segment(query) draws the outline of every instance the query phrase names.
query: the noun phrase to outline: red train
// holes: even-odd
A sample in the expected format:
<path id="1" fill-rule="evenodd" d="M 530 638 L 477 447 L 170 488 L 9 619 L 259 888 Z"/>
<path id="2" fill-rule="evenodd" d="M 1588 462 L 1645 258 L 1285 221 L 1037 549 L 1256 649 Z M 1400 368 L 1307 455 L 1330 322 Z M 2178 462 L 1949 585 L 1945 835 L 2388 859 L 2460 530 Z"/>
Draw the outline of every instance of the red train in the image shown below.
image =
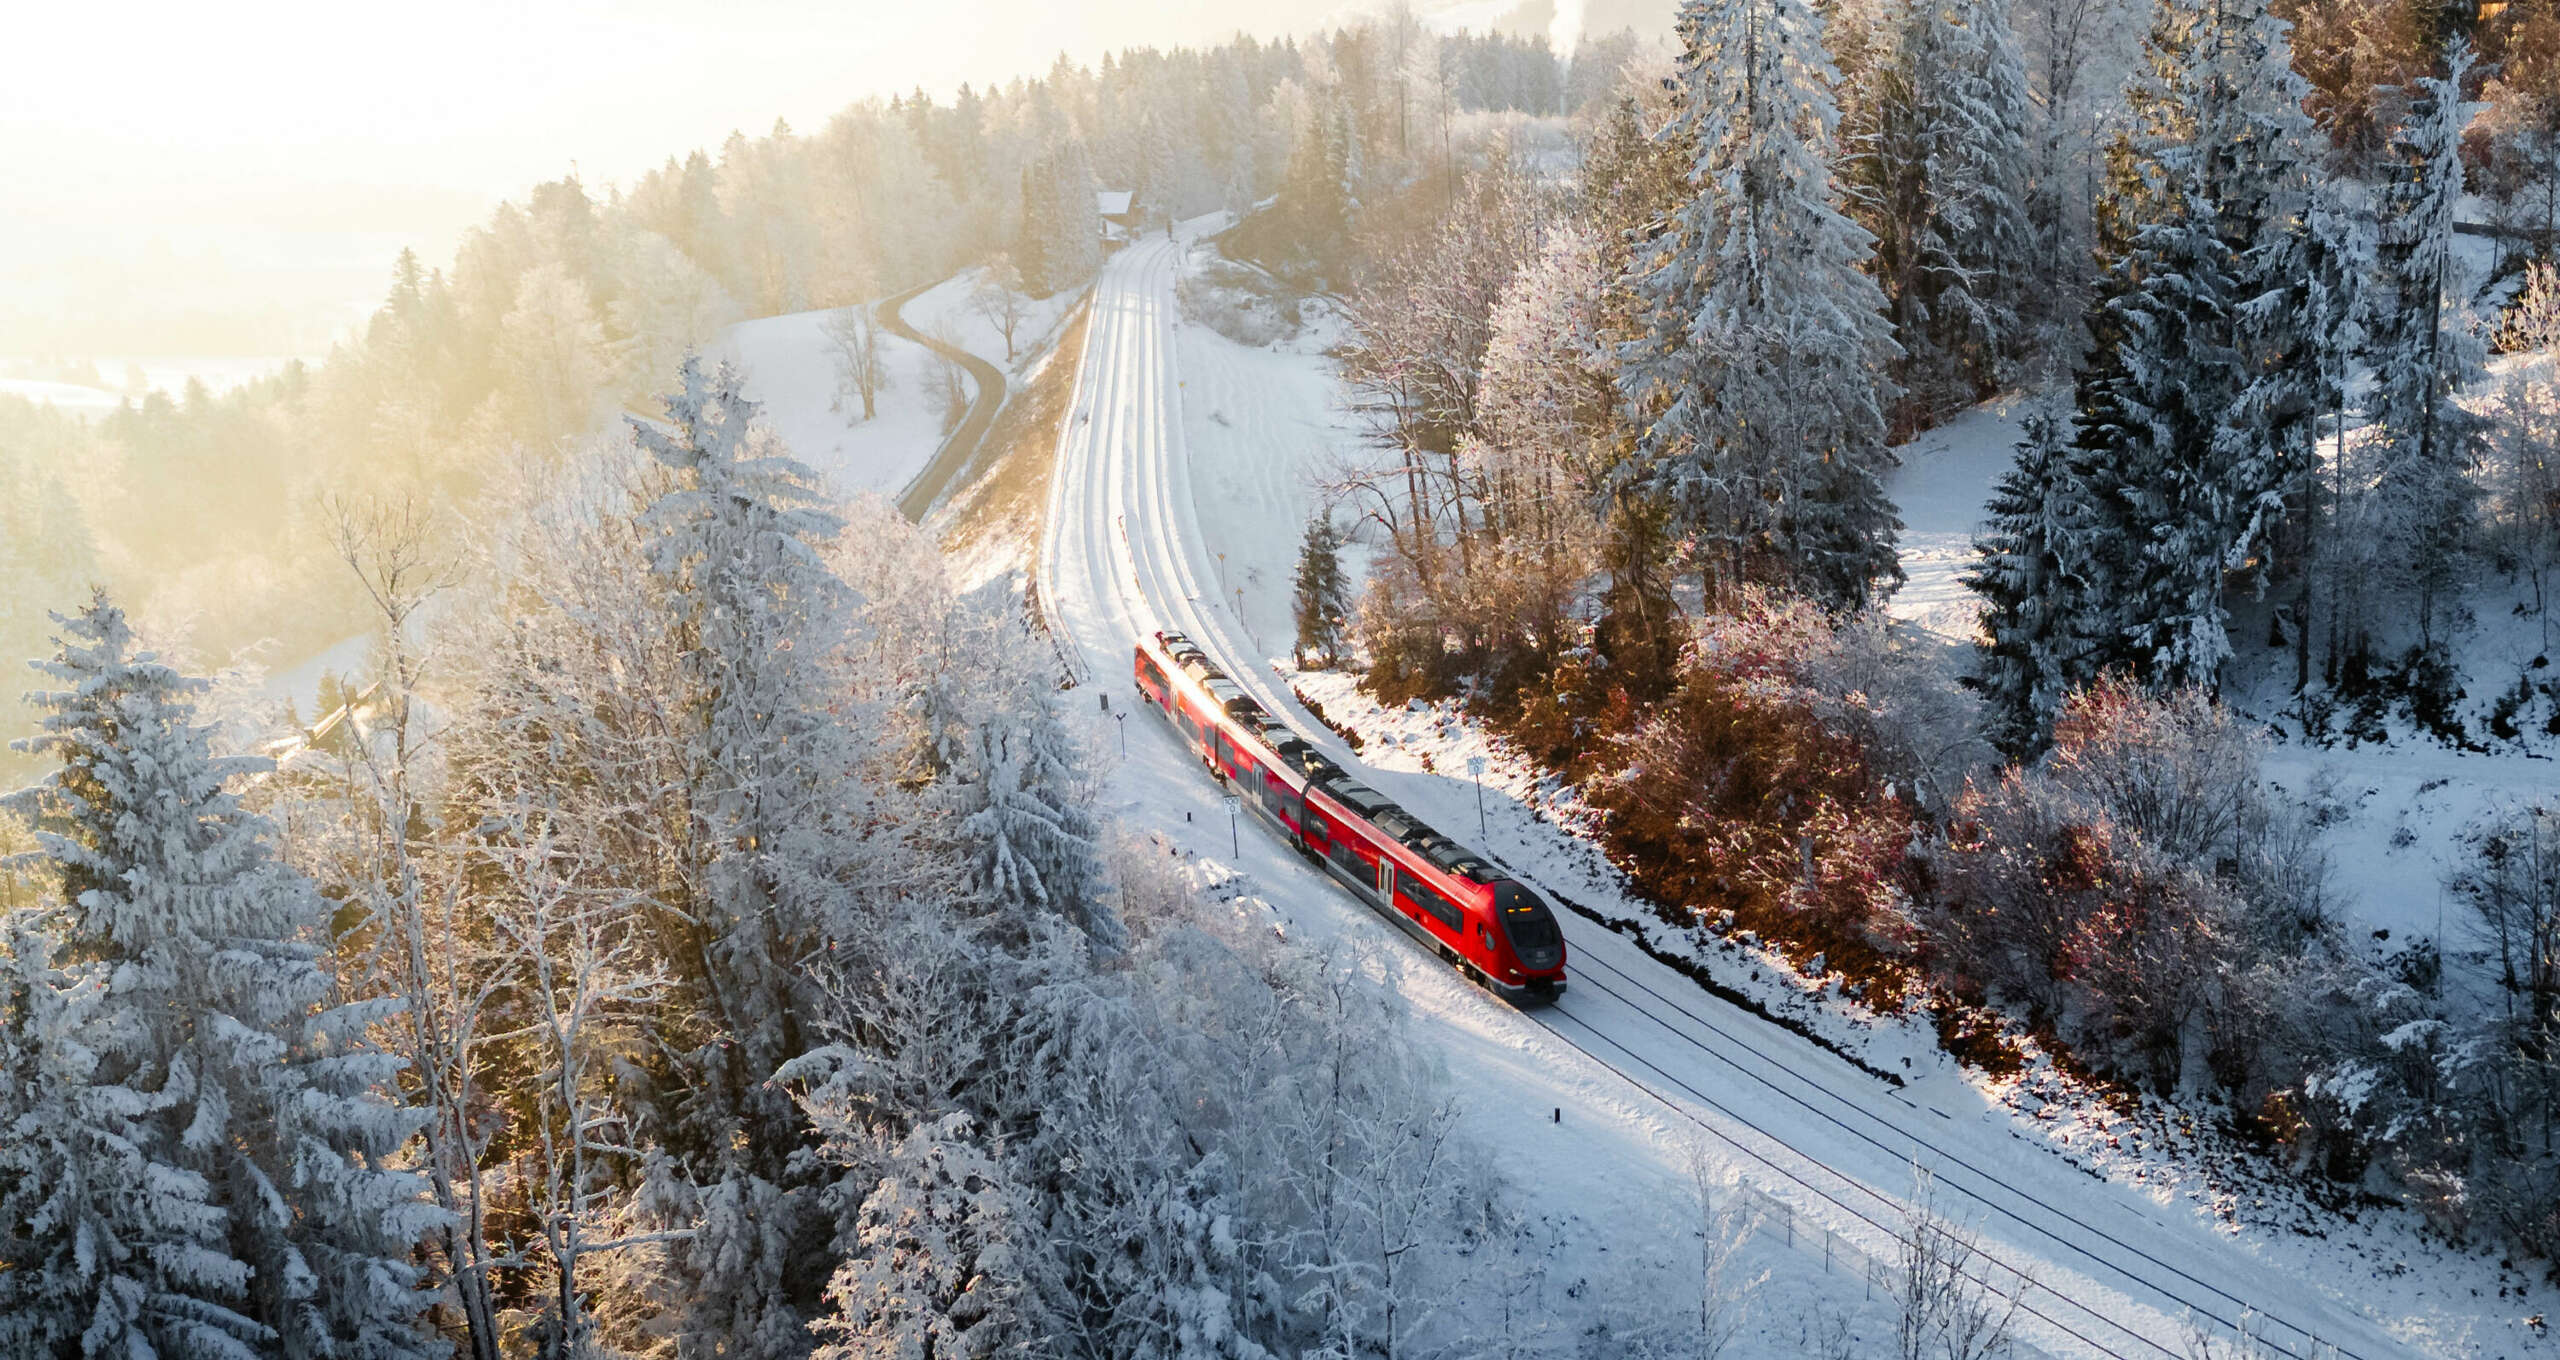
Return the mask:
<path id="1" fill-rule="evenodd" d="M 1182 634 L 1161 631 L 1135 648 L 1135 677 L 1142 695 L 1163 712 L 1195 754 L 1298 851 L 1322 866 L 1373 907 L 1505 996 L 1550 999 L 1564 991 L 1565 945 L 1552 911 L 1536 894 L 1342 771 L 1254 701 Z"/>

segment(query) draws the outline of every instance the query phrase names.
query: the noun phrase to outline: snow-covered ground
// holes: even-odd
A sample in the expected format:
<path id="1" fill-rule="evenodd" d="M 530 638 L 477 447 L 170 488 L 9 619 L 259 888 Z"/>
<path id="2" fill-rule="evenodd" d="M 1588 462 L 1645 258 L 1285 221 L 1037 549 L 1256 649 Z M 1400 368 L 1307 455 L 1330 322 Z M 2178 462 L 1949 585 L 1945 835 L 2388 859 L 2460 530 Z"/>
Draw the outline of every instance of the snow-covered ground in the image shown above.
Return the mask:
<path id="1" fill-rule="evenodd" d="M 1026 370 L 1055 340 L 1058 328 L 1082 292 L 1066 288 L 1046 298 L 1024 299 L 1015 329 L 1012 362 L 1007 362 L 1005 341 L 999 326 L 978 310 L 972 299 L 986 278 L 984 268 L 970 268 L 918 294 L 901 308 L 904 319 L 920 334 L 941 338 L 1008 371 L 1018 388 Z"/>
<path id="2" fill-rule="evenodd" d="M 280 356 L 112 356 L 89 361 L 105 383 L 123 383 L 132 373 L 139 373 L 141 389 L 180 397 L 191 380 L 203 383 L 210 393 L 219 394 L 278 371 L 293 359 Z M 9 375 L 10 362 L 0 360 L 0 393 L 54 405 L 66 412 L 89 417 L 113 410 L 131 394 L 101 385 Z"/>
<path id="3" fill-rule="evenodd" d="M 835 311 L 818 310 L 744 322 L 731 327 L 715 349 L 718 356 L 742 366 L 747 394 L 764 405 L 764 417 L 800 458 L 847 498 L 870 490 L 894 497 L 932 458 L 943 436 L 940 361 L 931 352 L 882 331 L 880 338 L 892 380 L 877 396 L 875 417 L 862 421 L 859 396 L 839 397 L 837 348 L 824 329 Z"/>
<path id="4" fill-rule="evenodd" d="M 2396 722 L 2389 743 L 2317 745 L 2303 741 L 2301 724 L 2284 716 L 2291 701 L 2291 653 L 2268 660 L 2248 644 L 2264 636 L 2264 618 L 2245 601 L 2234 601 L 2242 664 L 2225 699 L 2267 725 L 2271 743 L 2265 773 L 2283 796 L 2314 808 L 2322 824 L 2319 838 L 2333 865 L 2334 912 L 2363 948 L 2384 956 L 2425 937 L 2463 948 L 2457 909 L 2449 909 L 2441 884 L 2465 834 L 2488 816 L 2540 799 L 2560 801 L 2560 741 L 2539 731 L 2548 705 L 2529 711 L 2525 740 L 2478 751 L 2458 750 Z M 1888 483 L 1904 522 L 1899 551 L 1909 580 L 1888 602 L 1890 613 L 1958 645 L 1975 637 L 1979 601 L 1959 580 L 1994 483 L 2008 468 L 2034 397 L 2006 397 L 1978 408 L 1898 449 L 1902 463 Z M 2488 706 L 2521 675 L 2551 676 L 2532 667 L 2536 656 L 2560 655 L 2545 639 L 2541 621 L 2516 613 L 2517 585 L 2500 580 L 2465 602 L 2473 619 L 2453 644 L 2469 690 L 2461 712 L 2481 732 Z"/>
<path id="5" fill-rule="evenodd" d="M 145 388 L 175 396 L 181 395 L 190 380 L 201 382 L 216 395 L 276 373 L 295 360 L 294 356 L 108 356 L 95 359 L 96 368 L 111 381 L 123 381 L 131 370 L 138 370 Z M 301 361 L 316 365 L 321 359 L 307 356 Z"/>
<path id="6" fill-rule="evenodd" d="M 1875 1019 L 1733 942 L 1649 941 L 1704 961 L 1721 997 L 1589 917 L 1567 914 L 1574 989 L 1551 1011 L 1518 1012 L 1462 981 L 1252 823 L 1230 827 L 1215 785 L 1146 709 L 1125 678 L 1134 638 L 1170 626 L 1201 640 L 1270 708 L 1443 830 L 1474 839 L 1478 787 L 1457 775 L 1470 753 L 1489 756 L 1481 840 L 1519 875 L 1603 917 L 1639 918 L 1590 844 L 1560 827 L 1552 793 L 1447 712 L 1378 712 L 1337 677 L 1309 678 L 1310 693 L 1374 738 L 1360 763 L 1298 708 L 1285 687 L 1289 575 L 1315 476 L 1358 445 L 1315 355 L 1249 350 L 1177 321 L 1172 286 L 1183 248 L 1156 240 L 1115 255 L 1101 280 L 1054 492 L 1042 576 L 1065 635 L 1117 724 L 1096 715 L 1109 751 L 1126 753 L 1107 781 L 1108 810 L 1127 826 L 1159 828 L 1165 844 L 1308 947 L 1354 951 L 1407 998 L 1461 1093 L 1466 1123 L 1551 1239 L 1540 1304 L 1562 1326 L 1676 1306 L 1678 1261 L 1696 1248 L 1690 1162 L 1748 1184 L 1771 1216 L 1751 1250 L 1779 1272 L 1747 1354 L 1793 1351 L 1817 1305 L 1857 1317 L 1869 1351 L 1884 1339 L 1857 1262 L 1890 1256 L 1915 1158 L 1939 1175 L 1939 1205 L 1984 1234 L 1996 1283 L 2029 1275 L 2027 1339 L 2052 1355 L 2179 1356 L 2186 1315 L 2256 1316 L 2282 1355 L 2530 1355 L 2518 1319 L 2552 1302 L 2491 1263 L 2425 1243 L 2405 1215 L 2367 1212 L 2350 1222 L 2286 1200 L 2282 1187 L 2238 1198 L 2188 1165 L 2177 1122 L 2048 1104 L 2049 1085 L 1993 1086 L 1947 1062 L 1918 1024 Z M 1906 471 L 1941 502 L 1924 532 L 1959 535 L 1972 471 L 1997 472 L 1989 434 Z"/>
<path id="7" fill-rule="evenodd" d="M 1988 403 L 1898 448 L 1900 463 L 1887 484 L 1904 524 L 1898 547 L 1907 582 L 1889 599 L 1890 613 L 1955 642 L 1968 642 L 1976 633 L 1977 597 L 1964 587 L 1959 575 L 1972 558 L 1972 544 L 1990 488 L 2012 462 L 2022 420 L 2031 411 L 2031 398 L 2011 397 Z"/>
<path id="8" fill-rule="evenodd" d="M 20 397 L 41 404 L 49 404 L 66 413 L 86 417 L 100 415 L 115 409 L 126 399 L 120 394 L 84 385 L 39 379 L 0 378 L 0 396 Z"/>

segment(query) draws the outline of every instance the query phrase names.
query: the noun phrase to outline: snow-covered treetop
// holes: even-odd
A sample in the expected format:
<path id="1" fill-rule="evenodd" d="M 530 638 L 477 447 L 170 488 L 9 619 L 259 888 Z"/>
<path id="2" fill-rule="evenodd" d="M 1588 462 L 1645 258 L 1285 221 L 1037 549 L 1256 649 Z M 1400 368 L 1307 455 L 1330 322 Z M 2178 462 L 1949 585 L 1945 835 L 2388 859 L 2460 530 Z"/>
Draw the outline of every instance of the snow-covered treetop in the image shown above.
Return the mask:
<path id="1" fill-rule="evenodd" d="M 32 696 L 43 710 L 42 735 L 15 743 L 17 749 L 60 759 L 60 769 L 8 801 L 34 824 L 42 854 L 59 863 L 64 878 L 64 939 L 75 959 L 106 949 L 130 956 L 161 945 L 209 950 L 238 937 L 285 938 L 301 924 L 294 910 L 309 886 L 295 875 L 263 872 L 271 863 L 266 820 L 243 810 L 225 786 L 230 779 L 270 768 L 263 758 L 213 756 L 208 725 L 195 723 L 195 697 L 210 687 L 139 650 L 125 614 L 100 590 L 77 615 L 53 615 L 61 631 L 59 655 L 34 665 L 63 687 Z M 133 816 L 145 807 L 166 815 Z"/>

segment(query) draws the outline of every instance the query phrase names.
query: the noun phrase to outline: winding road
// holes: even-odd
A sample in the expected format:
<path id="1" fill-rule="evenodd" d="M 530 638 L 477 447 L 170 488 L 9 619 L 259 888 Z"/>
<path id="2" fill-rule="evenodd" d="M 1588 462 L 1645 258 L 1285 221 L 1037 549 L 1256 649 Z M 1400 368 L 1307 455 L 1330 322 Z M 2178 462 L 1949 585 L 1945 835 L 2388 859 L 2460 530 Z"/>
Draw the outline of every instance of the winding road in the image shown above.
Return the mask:
<path id="1" fill-rule="evenodd" d="M 1126 755 L 1109 792 L 1125 822 L 1158 827 L 1191 853 L 1233 862 L 1296 931 L 1365 944 L 1437 1037 L 1474 1124 L 1517 1183 L 1569 1214 L 1662 1216 L 1665 1183 L 1678 1184 L 1689 1149 L 1704 1139 L 1784 1220 L 1787 1240 L 1823 1261 L 1894 1261 L 1916 1162 L 1935 1173 L 1938 1210 L 1967 1221 L 1983 1242 L 1979 1282 L 2002 1292 L 2022 1288 L 2021 1337 L 2046 1354 L 2182 1360 L 2189 1317 L 2222 1332 L 2251 1319 L 2273 1358 L 2373 1360 L 2413 1353 L 2358 1308 L 2347 1283 L 2311 1281 L 2263 1232 L 2229 1238 L 2203 1209 L 2155 1188 L 2097 1179 L 2013 1131 L 2010 1115 L 1952 1076 L 1900 1089 L 1805 1037 L 1711 996 L 1606 928 L 1561 912 L 1573 955 L 1571 992 L 1551 1010 L 1515 1012 L 1412 949 L 1392 927 L 1340 893 L 1257 825 L 1227 836 L 1216 786 L 1139 704 L 1127 674 L 1133 641 L 1160 628 L 1188 633 L 1244 688 L 1337 761 L 1444 829 L 1474 824 L 1467 782 L 1369 769 L 1301 707 L 1249 639 L 1232 600 L 1216 587 L 1193 496 L 1176 346 L 1174 284 L 1188 240 L 1138 242 L 1110 258 L 1098 282 L 1052 488 L 1039 577 L 1062 643 L 1114 702 Z M 1503 860 L 1533 866 L 1528 837 L 1559 834 L 1510 803 L 1493 838 Z"/>
<path id="2" fill-rule="evenodd" d="M 902 317 L 902 306 L 937 284 L 930 282 L 884 300 L 878 305 L 881 324 L 892 334 L 962 365 L 975 381 L 975 392 L 966 416 L 943 441 L 935 455 L 899 495 L 898 508 L 911 522 L 921 522 L 970 460 L 1008 396 L 1008 379 L 1002 369 L 979 356 L 916 331 Z"/>

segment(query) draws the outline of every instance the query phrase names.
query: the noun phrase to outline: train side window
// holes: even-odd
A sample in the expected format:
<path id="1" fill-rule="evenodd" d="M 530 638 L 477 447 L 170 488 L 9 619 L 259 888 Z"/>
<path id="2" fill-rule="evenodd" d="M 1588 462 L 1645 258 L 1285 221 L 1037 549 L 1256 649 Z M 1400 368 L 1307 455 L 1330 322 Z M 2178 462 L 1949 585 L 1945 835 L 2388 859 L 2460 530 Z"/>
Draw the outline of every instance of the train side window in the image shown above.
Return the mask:
<path id="1" fill-rule="evenodd" d="M 1463 937 L 1465 917 L 1461 908 L 1431 883 L 1408 875 L 1405 880 L 1406 891 L 1417 906 L 1428 913 L 1447 929 Z"/>

